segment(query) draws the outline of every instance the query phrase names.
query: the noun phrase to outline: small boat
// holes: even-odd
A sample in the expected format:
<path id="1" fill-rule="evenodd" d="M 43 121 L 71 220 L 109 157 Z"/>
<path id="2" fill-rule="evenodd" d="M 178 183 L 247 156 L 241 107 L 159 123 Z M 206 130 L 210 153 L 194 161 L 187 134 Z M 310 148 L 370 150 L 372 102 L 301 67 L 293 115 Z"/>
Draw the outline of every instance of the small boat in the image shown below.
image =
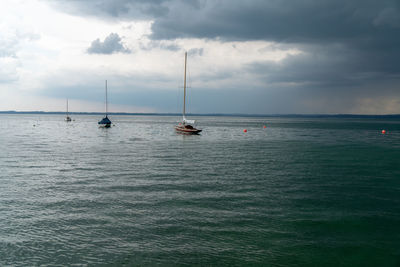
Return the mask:
<path id="1" fill-rule="evenodd" d="M 183 108 L 183 115 L 182 122 L 181 122 L 177 125 L 175 127 L 176 132 L 186 134 L 198 134 L 203 130 L 195 128 L 193 125 L 195 124 L 195 120 L 187 120 L 185 116 L 186 95 L 186 79 L 187 59 L 187 52 L 185 52 L 185 62 L 184 81 L 184 89 Z"/>
<path id="2" fill-rule="evenodd" d="M 108 117 L 108 109 L 107 92 L 107 79 L 105 82 L 105 116 L 102 120 L 98 122 L 99 126 L 99 127 L 110 128 L 112 123 Z"/>
<path id="3" fill-rule="evenodd" d="M 68 100 L 67 98 L 66 105 L 66 116 L 65 121 L 67 122 L 71 122 L 72 120 L 70 116 L 69 118 L 68 105 Z"/>

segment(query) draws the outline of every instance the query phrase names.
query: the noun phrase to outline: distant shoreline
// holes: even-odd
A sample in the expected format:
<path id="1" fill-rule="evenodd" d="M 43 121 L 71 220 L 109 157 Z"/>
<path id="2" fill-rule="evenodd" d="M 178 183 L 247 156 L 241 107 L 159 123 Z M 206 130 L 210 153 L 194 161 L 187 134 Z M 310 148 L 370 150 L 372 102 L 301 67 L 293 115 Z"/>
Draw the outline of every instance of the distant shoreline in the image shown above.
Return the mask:
<path id="1" fill-rule="evenodd" d="M 311 118 L 400 118 L 400 114 L 369 115 L 365 114 L 249 114 L 231 113 L 233 114 L 225 113 L 212 113 L 204 114 L 196 113 L 186 114 L 189 116 L 208 116 L 231 117 L 283 117 L 294 118 L 298 117 Z M 110 112 L 109 115 L 125 115 L 148 116 L 181 116 L 181 113 L 138 113 L 116 112 Z M 66 112 L 59 112 L 37 111 L 0 111 L 0 114 L 27 114 L 50 115 L 62 115 Z M 105 112 L 69 112 L 69 114 L 74 115 L 103 115 Z"/>

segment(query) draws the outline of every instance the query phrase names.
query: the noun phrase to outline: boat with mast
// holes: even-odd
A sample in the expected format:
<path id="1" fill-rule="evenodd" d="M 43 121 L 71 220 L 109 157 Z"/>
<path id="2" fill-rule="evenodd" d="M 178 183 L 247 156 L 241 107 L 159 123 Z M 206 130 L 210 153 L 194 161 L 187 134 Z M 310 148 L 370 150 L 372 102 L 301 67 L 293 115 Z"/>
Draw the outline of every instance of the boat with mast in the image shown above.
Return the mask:
<path id="1" fill-rule="evenodd" d="M 66 101 L 66 116 L 65 121 L 67 122 L 71 122 L 72 121 L 70 115 L 69 117 L 68 104 L 68 98 Z"/>
<path id="2" fill-rule="evenodd" d="M 185 59 L 184 78 L 184 88 L 183 107 L 183 113 L 182 122 L 175 126 L 175 130 L 179 133 L 188 134 L 198 134 L 203 130 L 199 129 L 196 129 L 193 125 L 195 124 L 195 120 L 190 120 L 186 119 L 185 114 L 186 116 L 186 80 L 187 60 L 187 52 L 185 52 Z"/>
<path id="3" fill-rule="evenodd" d="M 108 107 L 107 90 L 107 79 L 105 82 L 105 117 L 100 121 L 98 123 L 100 127 L 109 128 L 111 127 L 111 122 L 109 118 L 108 117 Z"/>

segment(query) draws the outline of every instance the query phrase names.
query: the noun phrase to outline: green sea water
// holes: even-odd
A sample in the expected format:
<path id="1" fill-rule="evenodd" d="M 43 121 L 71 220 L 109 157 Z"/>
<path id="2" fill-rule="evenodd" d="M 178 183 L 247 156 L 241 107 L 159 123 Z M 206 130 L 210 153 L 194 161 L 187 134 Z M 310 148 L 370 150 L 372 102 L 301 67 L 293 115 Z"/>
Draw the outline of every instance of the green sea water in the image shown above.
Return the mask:
<path id="1" fill-rule="evenodd" d="M 114 126 L 109 129 L 98 129 L 97 122 L 102 116 L 78 115 L 72 116 L 75 121 L 66 124 L 62 115 L 0 115 L 3 126 L 0 132 L 0 266 L 318 266 L 400 266 L 400 120 L 395 118 L 303 118 L 253 117 L 198 117 L 199 127 L 204 130 L 200 136 L 177 135 L 172 128 L 180 118 L 169 116 L 111 116 Z"/>

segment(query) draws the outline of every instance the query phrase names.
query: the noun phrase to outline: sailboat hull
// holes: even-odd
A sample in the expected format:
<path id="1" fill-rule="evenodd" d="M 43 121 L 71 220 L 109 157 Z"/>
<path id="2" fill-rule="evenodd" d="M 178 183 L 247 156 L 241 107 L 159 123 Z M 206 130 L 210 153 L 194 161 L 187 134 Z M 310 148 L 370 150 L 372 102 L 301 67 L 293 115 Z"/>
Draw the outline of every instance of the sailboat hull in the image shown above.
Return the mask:
<path id="1" fill-rule="evenodd" d="M 100 121 L 99 122 L 98 121 L 99 127 L 110 128 L 111 126 L 111 122 L 107 116 L 105 117 Z"/>
<path id="2" fill-rule="evenodd" d="M 178 126 L 175 126 L 175 129 L 177 133 L 188 134 L 198 134 L 202 131 L 201 129 L 197 129 L 193 127 L 188 128 L 187 126 L 180 125 L 176 125 Z"/>

